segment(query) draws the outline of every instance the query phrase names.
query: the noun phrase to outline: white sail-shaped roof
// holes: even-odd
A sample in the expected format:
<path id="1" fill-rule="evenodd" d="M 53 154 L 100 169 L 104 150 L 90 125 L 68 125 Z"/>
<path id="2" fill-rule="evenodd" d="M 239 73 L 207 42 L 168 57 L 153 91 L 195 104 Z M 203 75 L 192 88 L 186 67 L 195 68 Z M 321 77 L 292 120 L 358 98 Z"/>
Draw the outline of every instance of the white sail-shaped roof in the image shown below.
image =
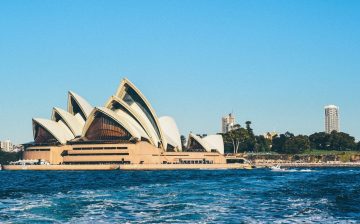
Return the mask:
<path id="1" fill-rule="evenodd" d="M 62 121 L 58 122 L 53 121 L 51 120 L 38 118 L 34 118 L 33 121 L 33 128 L 34 140 L 36 137 L 36 130 L 36 126 L 39 125 L 49 132 L 51 135 L 59 141 L 59 143 L 64 144 L 68 141 L 74 139 L 74 135 L 72 133 Z"/>
<path id="2" fill-rule="evenodd" d="M 84 121 L 88 118 L 91 113 L 93 109 L 93 107 L 83 98 L 77 94 L 71 91 L 69 91 L 68 96 L 68 112 L 73 115 L 74 115 L 78 118 L 80 117 L 76 114 L 79 113 L 80 113 Z M 81 110 L 79 111 L 74 110 L 78 107 Z"/>
<path id="3" fill-rule="evenodd" d="M 63 121 L 71 131 L 72 132 L 74 136 L 81 136 L 83 127 L 84 127 L 84 123 L 83 123 L 77 118 L 73 115 L 66 111 L 60 108 L 55 107 L 54 109 L 53 107 L 52 120 L 57 122 L 59 119 L 63 120 Z"/>
<path id="4" fill-rule="evenodd" d="M 145 118 L 138 113 L 139 110 L 133 109 L 135 108 L 128 105 L 128 104 L 119 98 L 115 96 L 112 96 L 108 101 L 106 104 L 106 107 L 113 110 L 121 110 L 123 111 L 133 118 L 142 128 L 146 133 L 148 137 L 148 140 L 157 148 L 160 141 L 160 140 L 157 135 L 157 134 L 150 121 L 146 118 Z"/>
<path id="5" fill-rule="evenodd" d="M 207 151 L 209 151 L 210 147 L 201 137 L 196 135 L 192 133 L 190 133 L 189 136 L 188 146 L 190 147 L 193 142 L 192 141 L 194 140 L 202 146 L 204 150 L 205 149 Z"/>
<path id="6" fill-rule="evenodd" d="M 90 126 L 94 120 L 96 112 L 97 113 L 101 113 L 109 117 L 119 124 L 122 127 L 128 132 L 129 132 L 131 136 L 135 139 L 141 140 L 141 138 L 147 138 L 147 136 L 142 132 L 132 125 L 132 122 L 126 119 L 126 117 L 122 116 L 117 113 L 116 112 L 104 107 L 95 107 L 90 115 L 88 120 L 86 122 L 82 135 L 83 136 L 85 137 L 88 130 Z"/>
<path id="7" fill-rule="evenodd" d="M 210 148 L 210 150 L 212 149 L 216 149 L 219 153 L 224 154 L 224 143 L 222 135 L 210 135 L 203 138 L 202 137 L 203 142 L 204 140 Z"/>
<path id="8" fill-rule="evenodd" d="M 202 146 L 206 151 L 210 152 L 213 150 L 217 150 L 219 153 L 224 154 L 224 146 L 223 139 L 221 135 L 210 135 L 202 138 L 194 134 L 190 133 L 189 138 L 189 147 L 193 140 L 194 140 Z"/>
<path id="9" fill-rule="evenodd" d="M 143 120 L 147 120 L 150 122 L 151 126 L 155 131 L 162 144 L 162 148 L 165 149 L 167 143 L 162 130 L 156 114 L 150 103 L 137 87 L 128 80 L 127 79 L 123 79 L 117 91 L 116 96 L 122 100 L 137 113 L 139 117 Z"/>
<path id="10" fill-rule="evenodd" d="M 140 136 L 144 138 L 149 139 L 149 137 L 144 130 L 139 124 L 136 120 L 132 119 L 134 118 L 130 116 L 130 115 L 123 111 L 119 109 L 113 111 L 115 112 L 115 113 L 124 120 L 128 122 L 131 126 L 133 126 L 140 135 Z"/>
<path id="11" fill-rule="evenodd" d="M 172 145 L 173 147 L 179 149 L 177 150 L 182 151 L 182 145 L 181 140 L 180 133 L 175 121 L 172 117 L 166 116 L 162 116 L 164 117 L 160 117 L 159 120 L 161 127 L 166 138 L 168 144 Z"/>

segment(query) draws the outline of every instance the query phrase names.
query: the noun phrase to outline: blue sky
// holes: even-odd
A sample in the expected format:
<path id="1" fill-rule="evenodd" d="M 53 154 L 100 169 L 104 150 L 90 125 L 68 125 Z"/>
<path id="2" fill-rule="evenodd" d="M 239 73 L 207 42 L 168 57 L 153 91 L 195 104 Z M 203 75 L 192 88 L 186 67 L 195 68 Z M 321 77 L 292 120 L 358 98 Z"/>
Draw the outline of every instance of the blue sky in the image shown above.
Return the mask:
<path id="1" fill-rule="evenodd" d="M 252 121 L 255 132 L 261 134 L 267 131 L 290 132 L 308 134 L 323 130 L 323 107 L 328 104 L 340 105 L 341 129 L 360 139 L 360 91 L 358 87 L 360 82 L 360 1 L 214 1 L 72 1 L 32 1 L 2 0 L 0 4 L 0 75 L 1 79 L 0 96 L 0 140 L 9 138 L 18 144 L 32 140 L 31 117 L 50 118 L 52 106 L 66 107 L 67 91 L 72 90 L 83 96 L 93 105 L 102 106 L 115 91 L 122 78 L 127 77 L 138 86 L 151 102 L 159 116 L 170 115 L 175 118 L 182 134 L 194 133 L 215 133 L 220 131 L 220 117 L 230 112 L 234 112 L 239 123 L 243 124 L 247 120 Z"/>

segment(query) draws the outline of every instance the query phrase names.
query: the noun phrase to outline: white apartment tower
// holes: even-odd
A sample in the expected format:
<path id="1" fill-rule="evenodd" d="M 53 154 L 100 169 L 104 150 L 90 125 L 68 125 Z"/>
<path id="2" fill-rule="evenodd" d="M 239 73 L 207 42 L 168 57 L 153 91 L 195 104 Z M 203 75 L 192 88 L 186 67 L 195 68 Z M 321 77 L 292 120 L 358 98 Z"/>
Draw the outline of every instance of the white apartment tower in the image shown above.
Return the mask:
<path id="1" fill-rule="evenodd" d="M 9 152 L 11 152 L 12 151 L 14 147 L 11 141 L 9 140 L 4 140 L 6 141 L 1 141 L 0 143 L 0 147 L 2 151 Z"/>
<path id="2" fill-rule="evenodd" d="M 235 118 L 231 112 L 228 116 L 222 117 L 222 133 L 226 133 L 232 130 L 233 130 L 234 125 L 236 124 L 235 122 Z"/>
<path id="3" fill-rule="evenodd" d="M 339 120 L 339 107 L 338 107 L 334 105 L 329 105 L 324 108 L 325 110 L 325 132 L 329 134 L 333 131 L 337 131 L 338 132 L 340 131 Z"/>

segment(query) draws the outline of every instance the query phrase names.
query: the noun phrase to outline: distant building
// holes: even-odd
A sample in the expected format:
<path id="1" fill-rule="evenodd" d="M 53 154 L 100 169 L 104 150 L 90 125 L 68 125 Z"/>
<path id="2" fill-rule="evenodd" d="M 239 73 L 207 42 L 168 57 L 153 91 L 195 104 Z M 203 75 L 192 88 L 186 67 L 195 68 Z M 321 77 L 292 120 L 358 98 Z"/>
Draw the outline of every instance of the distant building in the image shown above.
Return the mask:
<path id="1" fill-rule="evenodd" d="M 330 133 L 333 131 L 337 131 L 338 132 L 340 131 L 339 118 L 339 107 L 338 107 L 334 105 L 329 105 L 324 108 L 325 110 L 325 132 L 329 134 Z"/>
<path id="2" fill-rule="evenodd" d="M 272 131 L 274 132 L 268 132 L 263 135 L 265 138 L 266 139 L 271 140 L 271 142 L 273 138 L 279 135 L 277 134 L 279 133 Z"/>
<path id="3" fill-rule="evenodd" d="M 11 151 L 15 152 L 19 152 L 24 150 L 24 146 L 22 145 L 14 145 L 13 148 L 13 150 Z"/>
<path id="4" fill-rule="evenodd" d="M 6 141 L 1 141 L 0 145 L 1 145 L 0 147 L 2 151 L 10 152 L 13 151 L 13 147 L 14 147 L 11 141 L 9 140 L 4 140 Z"/>
<path id="5" fill-rule="evenodd" d="M 234 127 L 236 123 L 235 122 L 235 118 L 231 112 L 228 116 L 222 117 L 222 133 L 226 133 L 232 130 L 233 130 Z"/>

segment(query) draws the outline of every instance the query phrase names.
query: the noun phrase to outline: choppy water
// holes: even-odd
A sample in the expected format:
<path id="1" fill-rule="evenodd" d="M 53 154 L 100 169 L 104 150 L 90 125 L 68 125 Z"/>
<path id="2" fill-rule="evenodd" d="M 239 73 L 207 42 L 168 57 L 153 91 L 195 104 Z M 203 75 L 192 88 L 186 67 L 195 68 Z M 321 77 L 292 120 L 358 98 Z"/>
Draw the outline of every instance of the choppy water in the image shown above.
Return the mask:
<path id="1" fill-rule="evenodd" d="M 247 171 L 239 170 L 164 171 L 139 172 L 119 171 L 97 172 L 90 171 L 84 172 L 43 172 L 21 171 L 16 172 L 0 171 L 0 223 L 138 223 L 274 223 L 292 223 L 296 222 L 309 223 L 315 222 L 328 223 L 355 223 L 360 222 L 360 169 L 315 169 L 311 172 L 273 172 L 263 169 Z"/>

